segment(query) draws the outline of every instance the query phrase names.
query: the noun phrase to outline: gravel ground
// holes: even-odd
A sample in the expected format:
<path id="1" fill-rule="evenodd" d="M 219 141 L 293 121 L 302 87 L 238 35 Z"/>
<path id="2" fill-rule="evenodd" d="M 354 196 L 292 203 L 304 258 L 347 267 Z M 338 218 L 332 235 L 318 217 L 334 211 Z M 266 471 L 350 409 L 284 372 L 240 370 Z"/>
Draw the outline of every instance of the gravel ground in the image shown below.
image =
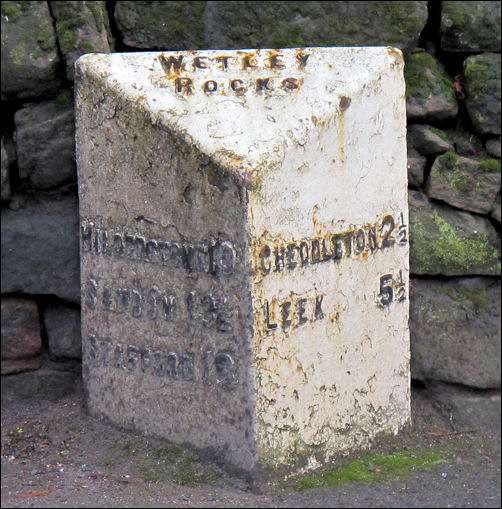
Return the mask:
<path id="1" fill-rule="evenodd" d="M 406 476 L 372 483 L 346 482 L 335 487 L 298 490 L 294 482 L 263 486 L 259 492 L 251 490 L 246 482 L 226 473 L 216 464 L 201 461 L 194 451 L 183 450 L 165 442 L 118 429 L 87 415 L 82 391 L 78 390 L 70 396 L 53 402 L 44 400 L 24 400 L 2 405 L 2 507 L 323 507 L 500 507 L 501 497 L 500 482 L 501 446 L 499 429 L 455 429 L 419 390 L 413 393 L 414 426 L 395 437 L 375 444 L 372 452 L 389 454 L 407 449 L 418 456 L 431 451 L 439 452 L 444 461 L 425 471 L 410 470 Z"/>

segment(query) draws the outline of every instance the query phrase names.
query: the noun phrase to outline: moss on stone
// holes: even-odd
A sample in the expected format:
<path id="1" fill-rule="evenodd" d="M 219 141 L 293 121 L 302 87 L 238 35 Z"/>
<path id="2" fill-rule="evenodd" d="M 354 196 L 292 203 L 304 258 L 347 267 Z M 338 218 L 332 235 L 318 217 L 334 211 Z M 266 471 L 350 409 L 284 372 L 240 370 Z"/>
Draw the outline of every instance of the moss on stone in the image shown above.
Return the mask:
<path id="1" fill-rule="evenodd" d="M 416 265 L 413 270 L 423 273 L 440 273 L 446 269 L 449 273 L 460 270 L 464 273 L 468 273 L 472 269 L 479 266 L 492 265 L 498 260 L 498 267 L 500 271 L 500 253 L 490 243 L 487 235 L 479 235 L 475 238 L 467 238 L 460 236 L 450 224 L 435 211 L 429 215 L 439 234 L 439 238 L 435 239 L 424 228 L 422 221 L 418 218 L 412 217 L 410 221 L 410 236 L 412 257 Z"/>
<path id="2" fill-rule="evenodd" d="M 5 1 L 1 1 L 1 14 L 3 18 L 7 17 L 8 21 L 13 22 L 17 20 L 22 14 L 30 9 L 32 2 L 25 2 Z"/>
<path id="3" fill-rule="evenodd" d="M 444 141 L 448 143 L 449 143 L 449 141 L 447 133 L 444 131 L 435 127 L 430 127 L 429 130 L 438 136 Z"/>
<path id="4" fill-rule="evenodd" d="M 446 461 L 438 452 L 434 451 L 418 456 L 407 450 L 389 454 L 380 454 L 368 453 L 359 458 L 355 459 L 336 469 L 330 469 L 304 476 L 297 482 L 297 489 L 301 490 L 319 487 L 333 487 L 348 482 L 359 482 L 370 483 L 405 477 L 414 471 L 422 471 L 429 470 Z"/>
<path id="5" fill-rule="evenodd" d="M 480 169 L 487 172 L 500 172 L 501 170 L 501 162 L 495 159 L 484 159 L 480 164 Z"/>

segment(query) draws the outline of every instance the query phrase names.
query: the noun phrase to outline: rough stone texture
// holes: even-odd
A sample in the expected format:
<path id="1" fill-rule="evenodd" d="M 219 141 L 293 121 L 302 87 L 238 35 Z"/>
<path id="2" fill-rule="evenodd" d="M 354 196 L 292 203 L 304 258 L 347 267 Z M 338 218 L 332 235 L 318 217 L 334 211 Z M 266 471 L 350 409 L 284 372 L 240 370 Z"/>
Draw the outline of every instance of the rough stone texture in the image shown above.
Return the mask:
<path id="1" fill-rule="evenodd" d="M 413 124 L 408 126 L 408 145 L 411 146 L 423 155 L 431 155 L 443 153 L 454 149 L 453 145 L 449 141 L 445 132 L 436 128 L 430 126 L 418 124 Z"/>
<path id="2" fill-rule="evenodd" d="M 407 158 L 408 164 L 408 184 L 412 186 L 419 186 L 422 184 L 424 177 L 424 170 L 426 162 L 426 158 L 418 153 L 417 151 L 411 148 L 408 148 L 408 154 Z"/>
<path id="3" fill-rule="evenodd" d="M 459 125 L 456 129 L 447 130 L 448 138 L 453 141 L 454 148 L 454 152 L 458 155 L 466 157 L 483 158 L 489 157 L 484 149 L 483 142 L 478 136 L 471 132 L 463 130 Z"/>
<path id="4" fill-rule="evenodd" d="M 1 64 L 2 68 L 1 79 L 2 99 L 31 99 L 54 95 L 61 85 L 60 68 L 60 62 L 56 45 L 56 37 L 47 2 L 43 1 L 25 1 L 19 2 L 1 1 Z"/>
<path id="5" fill-rule="evenodd" d="M 448 280 L 425 280 L 413 277 L 410 287 L 410 317 L 411 367 L 412 377 L 424 381 L 433 380 L 461 384 L 481 388 L 500 388 L 501 382 L 501 318 L 500 307 L 501 289 L 500 280 L 476 277 L 477 278 L 456 278 Z"/>
<path id="6" fill-rule="evenodd" d="M 211 447 L 232 466 L 257 475 L 297 466 L 311 467 L 342 451 L 366 444 L 375 433 L 397 431 L 409 418 L 408 267 L 405 111 L 402 53 L 393 48 L 321 48 L 227 52 L 143 53 L 83 56 L 77 63 L 77 136 L 81 225 L 83 373 L 91 412 L 125 425 L 201 448 Z M 227 70 L 221 58 L 229 56 Z"/>
<path id="7" fill-rule="evenodd" d="M 405 52 L 415 47 L 427 19 L 427 2 L 414 1 L 404 2 L 383 1 L 379 2 L 365 1 L 352 2 L 348 1 L 326 2 L 309 1 L 281 2 L 282 1 L 256 2 L 211 1 L 207 3 L 205 14 L 205 47 L 218 48 L 251 48 L 255 47 L 268 48 L 317 46 L 370 46 L 377 45 L 398 47 Z"/>
<path id="8" fill-rule="evenodd" d="M 15 117 L 19 173 L 20 179 L 26 179 L 31 187 L 41 189 L 51 188 L 71 180 L 76 180 L 74 128 L 74 114 L 70 91 L 63 91 L 57 100 L 38 104 L 29 104 L 16 112 Z"/>
<path id="9" fill-rule="evenodd" d="M 488 140 L 487 141 L 485 146 L 487 154 L 489 155 L 500 159 L 501 157 L 501 142 L 500 138 L 493 138 Z"/>
<path id="10" fill-rule="evenodd" d="M 486 135 L 501 135 L 501 54 L 487 53 L 469 57 L 464 61 L 463 70 L 465 80 L 466 98 L 465 102 L 468 113 L 475 130 L 480 133 Z"/>
<path id="11" fill-rule="evenodd" d="M 38 307 L 35 301 L 16 298 L 2 297 L 1 302 L 1 312 L 2 316 L 1 327 L 1 359 L 20 359 L 34 357 L 40 353 L 42 345 Z"/>
<path id="12" fill-rule="evenodd" d="M 105 1 L 88 1 L 84 2 L 66 1 L 51 1 L 50 4 L 53 15 L 60 48 L 65 60 L 67 78 L 72 82 L 74 75 L 74 64 L 79 56 L 86 53 L 97 53 L 101 52 L 108 53 L 113 50 L 113 44 Z"/>
<path id="13" fill-rule="evenodd" d="M 2 202 L 10 200 L 11 196 L 10 180 L 9 167 L 9 160 L 7 151 L 5 148 L 3 139 L 2 137 L 1 144 L 1 200 Z"/>
<path id="14" fill-rule="evenodd" d="M 53 401 L 69 394 L 73 392 L 75 384 L 78 380 L 78 373 L 72 372 L 64 372 L 46 368 L 42 368 L 35 371 L 10 375 L 2 377 L 1 390 L 1 398 L 4 403 L 8 403 L 15 400 L 29 398 L 35 398 L 45 400 Z"/>
<path id="15" fill-rule="evenodd" d="M 450 207 L 432 202 L 420 191 L 410 190 L 409 195 L 410 217 L 410 268 L 412 274 L 423 275 L 491 275 L 498 276 L 500 272 L 500 237 L 488 219 L 457 210 Z"/>
<path id="16" fill-rule="evenodd" d="M 52 357 L 69 358 L 81 358 L 81 352 L 80 310 L 64 305 L 51 305 L 43 311 L 43 320 L 47 335 L 49 351 Z"/>
<path id="17" fill-rule="evenodd" d="M 455 118 L 458 112 L 458 104 L 453 90 L 451 78 L 447 75 L 440 63 L 427 52 L 419 52 L 406 56 L 405 72 L 408 121 L 435 122 L 449 120 Z"/>
<path id="18" fill-rule="evenodd" d="M 1 374 L 4 375 L 36 370 L 40 368 L 42 360 L 40 355 L 38 355 L 33 357 L 24 359 L 1 359 Z"/>
<path id="19" fill-rule="evenodd" d="M 34 197 L 18 210 L 3 209 L 1 217 L 1 292 L 33 294 L 53 294 L 73 302 L 80 302 L 78 236 L 78 205 L 76 197 L 52 195 Z"/>
<path id="20" fill-rule="evenodd" d="M 443 50 L 472 52 L 487 51 L 500 51 L 501 43 L 501 1 L 442 1 L 440 34 L 441 32 L 441 46 Z"/>
<path id="21" fill-rule="evenodd" d="M 123 37 L 123 43 L 134 48 L 169 50 L 198 49 L 204 46 L 203 38 L 204 26 L 204 11 L 206 2 L 200 1 L 137 1 L 133 2 L 127 1 L 117 1 L 115 9 L 115 19 Z"/>
<path id="22" fill-rule="evenodd" d="M 499 193 L 490 215 L 494 219 L 500 223 L 501 223 L 501 198 L 500 193 Z"/>
<path id="23" fill-rule="evenodd" d="M 453 386 L 442 383 L 434 383 L 428 389 L 428 393 L 429 397 L 435 400 L 436 406 L 449 420 L 455 431 L 476 431 L 480 429 L 487 429 L 499 432 L 501 427 L 501 400 L 500 391 L 475 391 L 465 387 Z"/>
<path id="24" fill-rule="evenodd" d="M 483 214 L 489 214 L 494 207 L 496 198 L 500 190 L 501 180 L 501 170 L 500 161 L 493 159 L 476 160 L 458 156 L 452 152 L 447 153 L 435 159 L 426 188 L 429 197 L 444 201 L 449 204 L 462 209 Z"/>

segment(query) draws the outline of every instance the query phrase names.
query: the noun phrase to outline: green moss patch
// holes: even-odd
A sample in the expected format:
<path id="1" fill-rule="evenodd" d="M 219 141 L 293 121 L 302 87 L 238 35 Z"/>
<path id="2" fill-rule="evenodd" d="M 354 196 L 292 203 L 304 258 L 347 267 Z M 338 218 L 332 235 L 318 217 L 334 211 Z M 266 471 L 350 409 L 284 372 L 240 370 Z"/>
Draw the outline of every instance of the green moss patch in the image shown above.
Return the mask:
<path id="1" fill-rule="evenodd" d="M 501 170 L 501 162 L 495 159 L 486 159 L 480 163 L 480 167 L 483 171 L 492 172 L 500 172 Z"/>
<path id="2" fill-rule="evenodd" d="M 357 459 L 352 460 L 336 469 L 330 469 L 302 477 L 297 484 L 297 489 L 302 490 L 317 487 L 331 487 L 348 482 L 358 482 L 369 483 L 392 479 L 402 478 L 414 471 L 421 471 L 428 470 L 445 461 L 438 452 L 430 452 L 420 456 L 415 455 L 408 451 L 401 451 L 389 455 L 369 453 Z"/>

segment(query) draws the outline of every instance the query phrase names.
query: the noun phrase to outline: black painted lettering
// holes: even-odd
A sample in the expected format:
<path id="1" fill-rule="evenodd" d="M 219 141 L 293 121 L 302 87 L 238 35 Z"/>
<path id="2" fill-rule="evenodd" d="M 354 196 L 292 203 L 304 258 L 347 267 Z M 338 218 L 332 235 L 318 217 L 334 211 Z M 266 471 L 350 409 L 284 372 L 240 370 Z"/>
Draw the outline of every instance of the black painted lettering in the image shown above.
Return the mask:
<path id="1" fill-rule="evenodd" d="M 243 64 L 242 68 L 245 70 L 252 68 L 256 68 L 257 66 L 253 56 L 252 55 L 248 55 L 244 57 L 242 63 Z"/>
<path id="2" fill-rule="evenodd" d="M 377 240 L 376 225 L 370 225 L 367 227 L 368 241 L 369 247 L 372 252 L 376 250 L 378 247 Z"/>
<path id="3" fill-rule="evenodd" d="M 256 81 L 256 91 L 268 90 L 269 91 L 271 90 L 268 85 L 269 84 L 270 78 L 258 78 Z"/>
<path id="4" fill-rule="evenodd" d="M 290 77 L 283 79 L 281 83 L 281 88 L 282 88 L 289 91 L 294 90 L 299 88 L 300 84 L 298 79 Z"/>
<path id="5" fill-rule="evenodd" d="M 313 264 L 322 262 L 321 261 L 321 256 L 320 243 L 319 239 L 313 239 L 311 243 L 311 263 Z"/>
<path id="6" fill-rule="evenodd" d="M 175 89 L 176 93 L 181 93 L 192 94 L 193 90 L 192 86 L 193 82 L 192 79 L 184 77 L 185 78 L 177 78 L 175 81 Z"/>
<path id="7" fill-rule="evenodd" d="M 173 66 L 176 73 L 181 69 L 184 56 L 181 55 L 177 57 L 171 56 L 167 59 L 164 55 L 160 55 L 159 60 L 163 69 L 167 74 L 171 74 L 171 69 Z"/>
<path id="8" fill-rule="evenodd" d="M 221 56 L 216 58 L 216 61 L 221 64 L 219 69 L 226 70 L 228 69 L 228 62 L 231 57 L 227 56 Z"/>
<path id="9" fill-rule="evenodd" d="M 344 243 L 345 249 L 345 253 L 347 257 L 350 257 L 352 253 L 352 241 L 354 232 L 352 231 L 348 231 L 350 232 L 347 232 L 342 235 L 342 239 Z"/>
<path id="10" fill-rule="evenodd" d="M 301 262 L 301 266 L 304 266 L 308 264 L 309 258 L 309 249 L 308 244 L 305 240 L 300 243 L 299 250 L 300 258 Z"/>
<path id="11" fill-rule="evenodd" d="M 292 244 L 288 244 L 286 250 L 286 254 L 287 268 L 291 270 L 297 266 L 297 262 L 295 260 L 295 254 L 297 247 L 298 246 L 294 243 L 290 243 Z"/>
<path id="12" fill-rule="evenodd" d="M 266 263 L 266 259 L 270 256 L 271 252 L 270 246 L 266 245 L 261 249 L 259 257 L 260 256 L 261 267 L 264 273 L 267 274 L 270 272 L 271 268 L 271 262 Z"/>
<path id="13" fill-rule="evenodd" d="M 265 300 L 265 329 L 268 330 L 272 330 L 277 328 L 277 323 L 272 323 L 270 319 L 270 315 L 269 302 Z"/>
<path id="14" fill-rule="evenodd" d="M 380 230 L 383 236 L 381 246 L 382 249 L 393 246 L 395 242 L 391 235 L 395 227 L 394 218 L 390 215 L 388 215 L 383 218 L 382 223 Z"/>
<path id="15" fill-rule="evenodd" d="M 340 234 L 336 234 L 332 236 L 333 252 L 333 258 L 336 260 L 340 260 L 343 256 L 343 250 L 342 235 Z"/>
<path id="16" fill-rule="evenodd" d="M 154 288 L 153 288 L 148 292 L 147 303 L 147 315 L 151 320 L 155 320 L 157 318 L 158 310 L 158 291 Z"/>
<path id="17" fill-rule="evenodd" d="M 296 57 L 299 63 L 300 67 L 304 68 L 310 55 L 308 54 L 297 53 Z"/>
<path id="18" fill-rule="evenodd" d="M 186 381 L 191 381 L 194 377 L 194 359 L 192 354 L 188 354 L 184 355 L 181 355 L 178 366 L 179 371 L 182 379 Z"/>
<path id="19" fill-rule="evenodd" d="M 364 251 L 365 247 L 365 234 L 363 229 L 360 229 L 356 231 L 355 236 L 355 244 L 356 252 L 359 254 Z"/>
<path id="20" fill-rule="evenodd" d="M 324 262 L 329 260 L 333 257 L 333 253 L 329 253 L 326 247 L 326 240 L 324 239 L 322 239 L 322 261 Z"/>
<path id="21" fill-rule="evenodd" d="M 315 311 L 314 315 L 316 320 L 322 319 L 324 318 L 324 314 L 322 308 L 322 303 L 324 296 L 316 296 L 315 299 Z"/>
<path id="22" fill-rule="evenodd" d="M 303 298 L 298 300 L 297 303 L 298 311 L 297 309 L 298 319 L 298 326 L 302 325 L 308 321 L 308 320 L 307 316 L 305 316 L 307 299 Z"/>
<path id="23" fill-rule="evenodd" d="M 243 95 L 247 90 L 247 88 L 244 84 L 242 80 L 238 79 L 233 79 L 235 80 L 231 80 L 230 85 L 231 89 L 239 95 Z"/>
<path id="24" fill-rule="evenodd" d="M 217 91 L 218 89 L 218 84 L 217 82 L 213 80 L 209 80 L 204 83 L 203 88 L 204 92 L 208 93 L 212 93 Z"/>
<path id="25" fill-rule="evenodd" d="M 281 69 L 285 67 L 285 66 L 281 59 L 282 55 L 272 55 L 270 58 L 270 68 L 275 69 Z"/>
<path id="26" fill-rule="evenodd" d="M 284 247 L 275 247 L 274 249 L 275 261 L 275 271 L 278 272 L 284 269 L 285 263 L 285 251 Z"/>
<path id="27" fill-rule="evenodd" d="M 205 61 L 207 60 L 207 57 L 196 57 L 194 60 L 194 68 L 203 69 L 207 69 L 207 66 Z"/>
<path id="28" fill-rule="evenodd" d="M 285 330 L 290 327 L 292 322 L 290 318 L 290 314 L 291 302 L 287 301 L 281 304 L 281 306 L 282 328 Z"/>

